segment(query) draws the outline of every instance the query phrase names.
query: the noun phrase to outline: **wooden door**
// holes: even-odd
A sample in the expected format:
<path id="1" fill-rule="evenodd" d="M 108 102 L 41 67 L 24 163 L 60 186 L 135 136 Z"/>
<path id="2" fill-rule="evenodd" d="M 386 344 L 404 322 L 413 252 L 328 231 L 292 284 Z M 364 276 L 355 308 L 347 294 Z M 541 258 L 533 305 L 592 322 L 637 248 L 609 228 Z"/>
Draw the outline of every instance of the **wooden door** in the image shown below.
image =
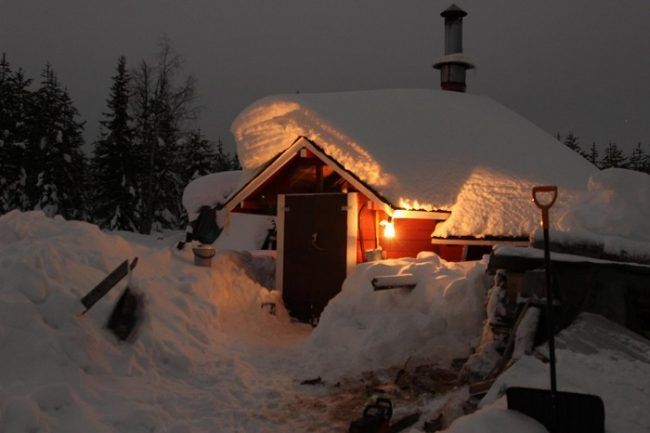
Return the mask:
<path id="1" fill-rule="evenodd" d="M 338 293 L 345 278 L 349 260 L 349 232 L 348 227 L 349 211 L 347 194 L 300 194 L 283 196 L 284 206 L 277 211 L 283 212 L 282 259 L 282 287 L 284 304 L 292 316 L 302 321 L 315 323 L 328 302 Z"/>

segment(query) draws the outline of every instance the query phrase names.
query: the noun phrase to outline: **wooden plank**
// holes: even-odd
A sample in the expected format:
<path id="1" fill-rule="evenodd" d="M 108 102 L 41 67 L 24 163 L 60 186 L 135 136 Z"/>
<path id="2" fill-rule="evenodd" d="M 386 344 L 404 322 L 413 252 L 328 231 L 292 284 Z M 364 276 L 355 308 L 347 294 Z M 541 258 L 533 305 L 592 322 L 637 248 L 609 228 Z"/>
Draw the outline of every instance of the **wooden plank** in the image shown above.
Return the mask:
<path id="1" fill-rule="evenodd" d="M 96 286 L 81 299 L 81 303 L 87 308 L 82 314 L 84 314 L 97 302 L 104 296 L 118 283 L 126 276 L 127 276 L 130 268 L 131 270 L 137 265 L 137 256 L 129 267 L 128 259 L 124 261 Z"/>

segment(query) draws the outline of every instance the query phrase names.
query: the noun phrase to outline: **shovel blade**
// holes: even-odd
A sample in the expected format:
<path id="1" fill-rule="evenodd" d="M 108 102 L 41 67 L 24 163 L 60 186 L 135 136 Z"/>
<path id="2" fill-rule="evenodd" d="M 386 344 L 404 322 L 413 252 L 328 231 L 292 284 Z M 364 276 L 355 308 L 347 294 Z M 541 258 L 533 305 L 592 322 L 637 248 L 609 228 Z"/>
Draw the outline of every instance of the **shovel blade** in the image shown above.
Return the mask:
<path id="1" fill-rule="evenodd" d="M 552 433 L 605 433 L 605 418 L 604 405 L 602 399 L 595 395 L 565 392 L 557 392 L 557 425 L 554 429 L 555 420 L 552 403 L 552 395 L 550 390 L 516 387 L 511 387 L 506 390 L 508 408 L 522 413 L 536 420 L 542 424 Z"/>

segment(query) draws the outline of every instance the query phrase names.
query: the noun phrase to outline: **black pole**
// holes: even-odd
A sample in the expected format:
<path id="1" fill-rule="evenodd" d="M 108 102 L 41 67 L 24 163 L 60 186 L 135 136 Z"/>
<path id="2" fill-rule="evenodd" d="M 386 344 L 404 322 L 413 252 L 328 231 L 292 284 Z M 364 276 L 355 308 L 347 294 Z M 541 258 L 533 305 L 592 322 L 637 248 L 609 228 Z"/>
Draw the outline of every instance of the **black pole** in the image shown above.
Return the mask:
<path id="1" fill-rule="evenodd" d="M 556 364 L 554 336 L 553 299 L 553 293 L 551 285 L 551 269 L 549 239 L 549 230 L 545 226 L 543 230 L 544 240 L 544 251 L 546 282 L 546 295 L 547 325 L 550 367 L 550 375 L 551 397 L 554 424 L 552 432 L 556 432 L 558 421 L 557 387 L 556 372 Z M 542 211 L 547 214 L 549 210 L 545 209 Z M 547 216 L 543 219 L 547 220 Z"/>
<path id="2" fill-rule="evenodd" d="M 551 430 L 552 433 L 558 433 L 557 428 L 558 424 L 558 402 L 556 376 L 556 364 L 554 334 L 555 328 L 553 314 L 553 295 L 551 283 L 551 267 L 550 254 L 549 231 L 549 210 L 557 199 L 557 186 L 539 186 L 533 188 L 533 200 L 537 207 L 542 210 L 542 222 L 544 242 L 544 254 L 546 281 L 546 312 L 550 367 L 551 400 L 551 404 L 553 424 Z M 547 203 L 541 203 L 537 196 L 538 193 L 551 193 L 551 200 Z"/>

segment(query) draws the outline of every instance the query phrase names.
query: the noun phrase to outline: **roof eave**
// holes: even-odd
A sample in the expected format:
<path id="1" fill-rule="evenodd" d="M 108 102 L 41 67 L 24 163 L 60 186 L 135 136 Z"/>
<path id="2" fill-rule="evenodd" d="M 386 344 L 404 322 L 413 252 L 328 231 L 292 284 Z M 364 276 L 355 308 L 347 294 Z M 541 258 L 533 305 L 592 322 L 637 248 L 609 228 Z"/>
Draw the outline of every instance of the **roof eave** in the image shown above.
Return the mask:
<path id="1" fill-rule="evenodd" d="M 305 148 L 310 151 L 325 163 L 332 167 L 337 173 L 373 202 L 388 215 L 395 218 L 446 220 L 451 212 L 443 210 L 428 211 L 422 210 L 408 210 L 395 207 L 392 203 L 333 158 L 326 154 L 322 148 L 304 136 L 300 136 L 286 149 L 269 162 L 262 170 L 243 186 L 228 200 L 224 207 L 230 212 L 234 210 L 238 204 L 260 187 L 263 183 L 280 170 L 300 149 Z"/>

